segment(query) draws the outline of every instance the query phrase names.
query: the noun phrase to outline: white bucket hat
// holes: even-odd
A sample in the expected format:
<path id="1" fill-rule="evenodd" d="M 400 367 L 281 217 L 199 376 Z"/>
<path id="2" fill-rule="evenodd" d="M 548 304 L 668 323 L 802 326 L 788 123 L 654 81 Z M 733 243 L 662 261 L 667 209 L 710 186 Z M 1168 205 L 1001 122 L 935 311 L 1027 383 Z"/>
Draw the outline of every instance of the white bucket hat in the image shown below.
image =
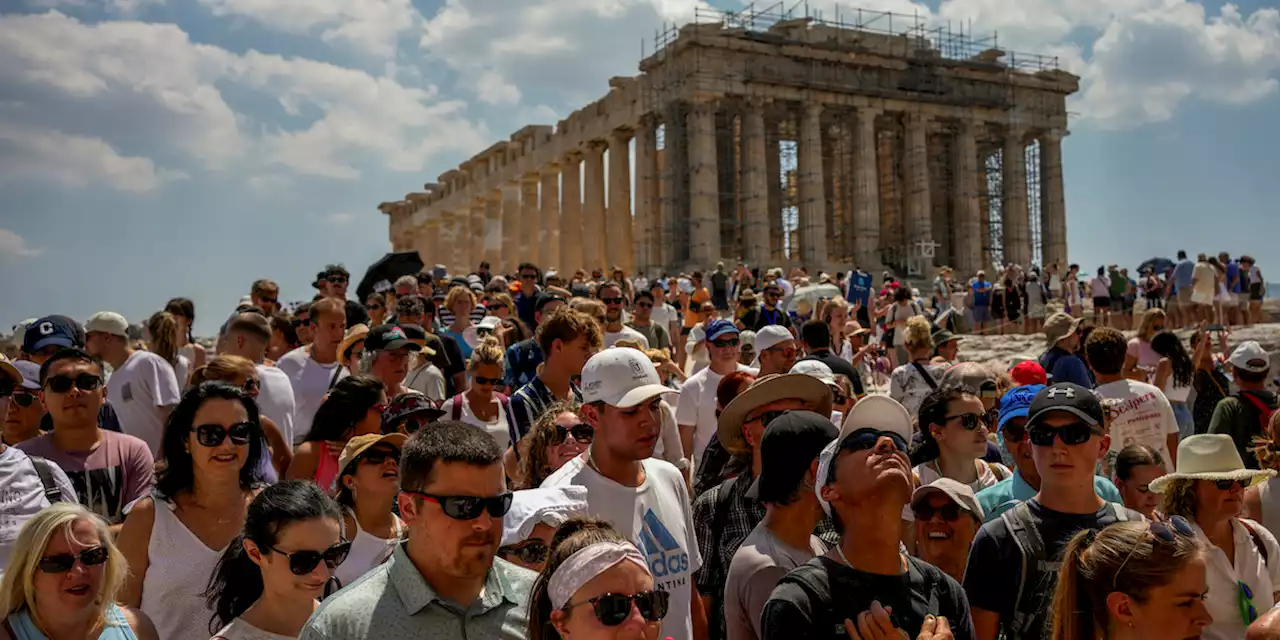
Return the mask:
<path id="1" fill-rule="evenodd" d="M 1201 434 L 1191 436 L 1181 441 L 1179 445 L 1175 472 L 1160 477 L 1149 483 L 1149 489 L 1156 493 L 1162 493 L 1176 480 L 1184 479 L 1195 480 L 1245 480 L 1251 486 L 1276 475 L 1275 470 L 1259 470 L 1246 468 L 1231 436 L 1223 434 Z"/>

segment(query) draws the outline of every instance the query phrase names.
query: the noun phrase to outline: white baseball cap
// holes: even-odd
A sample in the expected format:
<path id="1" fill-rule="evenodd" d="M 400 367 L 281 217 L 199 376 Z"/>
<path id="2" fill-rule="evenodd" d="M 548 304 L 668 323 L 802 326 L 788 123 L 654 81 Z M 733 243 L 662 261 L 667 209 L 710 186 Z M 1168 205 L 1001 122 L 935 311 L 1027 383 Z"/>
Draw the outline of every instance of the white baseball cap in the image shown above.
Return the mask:
<path id="1" fill-rule="evenodd" d="M 833 370 L 826 364 L 817 360 L 798 360 L 792 367 L 789 372 L 795 374 L 804 374 L 816 378 L 824 383 L 828 385 L 837 385 Z"/>
<path id="2" fill-rule="evenodd" d="M 1229 362 L 1235 367 L 1249 372 L 1262 373 L 1268 371 L 1270 364 L 1269 354 L 1255 341 L 1247 341 L 1240 344 L 1232 353 L 1229 358 Z"/>
<path id="3" fill-rule="evenodd" d="M 910 445 L 912 435 L 912 424 L 910 415 L 906 408 L 898 402 L 887 396 L 881 395 L 869 395 L 856 403 L 846 416 L 838 438 L 826 447 L 819 456 L 819 462 L 815 492 L 821 505 L 826 513 L 830 515 L 830 505 L 821 497 L 821 488 L 826 485 L 831 467 L 845 438 L 855 431 L 862 429 L 871 429 L 898 434 Z"/>
<path id="4" fill-rule="evenodd" d="M 757 355 L 753 361 L 751 366 L 759 366 L 759 353 L 788 340 L 793 340 L 794 336 L 785 327 L 778 325 L 767 325 L 755 333 L 755 347 Z"/>
<path id="5" fill-rule="evenodd" d="M 98 312 L 89 318 L 85 325 L 85 333 L 100 332 L 128 338 L 129 322 L 121 315 L 114 312 Z"/>
<path id="6" fill-rule="evenodd" d="M 601 351 L 591 357 L 584 366 L 581 378 L 584 403 L 600 401 L 615 407 L 626 408 L 635 406 L 661 394 L 677 393 L 677 391 L 663 385 L 654 365 L 643 352 L 633 349 L 619 349 L 615 348 Z"/>

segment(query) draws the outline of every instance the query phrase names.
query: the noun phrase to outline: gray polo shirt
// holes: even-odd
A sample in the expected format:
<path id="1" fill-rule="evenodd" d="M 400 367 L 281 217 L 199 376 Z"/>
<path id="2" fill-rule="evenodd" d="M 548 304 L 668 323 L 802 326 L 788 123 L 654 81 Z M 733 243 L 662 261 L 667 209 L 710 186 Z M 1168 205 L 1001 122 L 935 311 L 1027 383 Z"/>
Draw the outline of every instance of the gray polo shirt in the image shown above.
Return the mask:
<path id="1" fill-rule="evenodd" d="M 489 572 L 479 598 L 467 609 L 438 597 L 407 556 L 403 545 L 399 545 L 386 562 L 322 603 L 299 634 L 302 640 L 361 638 L 397 639 L 408 638 L 431 640 L 497 638 L 526 639 L 529 593 L 537 574 L 497 558 Z"/>

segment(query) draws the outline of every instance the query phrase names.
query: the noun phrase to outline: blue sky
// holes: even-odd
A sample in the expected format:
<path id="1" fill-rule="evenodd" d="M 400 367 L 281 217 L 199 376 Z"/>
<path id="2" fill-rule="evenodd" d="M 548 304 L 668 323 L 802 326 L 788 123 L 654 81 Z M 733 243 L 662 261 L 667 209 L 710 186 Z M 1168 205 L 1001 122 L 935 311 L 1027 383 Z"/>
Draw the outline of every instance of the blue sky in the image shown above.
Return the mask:
<path id="1" fill-rule="evenodd" d="M 662 22 L 688 19 L 694 0 L 0 0 L 0 266 L 0 328 L 36 314 L 63 313 L 79 318 L 110 308 L 138 321 L 176 295 L 197 301 L 197 333 L 212 332 L 257 277 L 275 278 L 290 301 L 310 295 L 309 281 L 326 262 L 341 261 L 357 273 L 388 249 L 386 218 L 374 208 L 381 201 L 394 200 L 527 123 L 552 123 L 606 91 L 609 76 L 634 74 L 642 43 Z M 1063 66 L 1082 76 L 1082 92 L 1071 102 L 1072 134 L 1064 144 L 1071 259 L 1087 266 L 1112 261 L 1131 265 L 1175 250 L 1251 252 L 1274 280 L 1269 243 L 1280 237 L 1280 218 L 1273 209 L 1280 135 L 1277 71 L 1280 67 L 1280 12 L 1253 2 L 1226 5 L 1175 0 L 870 0 L 853 6 L 918 13 L 932 20 L 971 23 L 976 31 L 998 30 L 1002 46 L 1060 56 Z M 831 12 L 835 3 L 823 0 L 809 6 Z M 717 7 L 740 8 L 736 0 L 716 0 Z"/>

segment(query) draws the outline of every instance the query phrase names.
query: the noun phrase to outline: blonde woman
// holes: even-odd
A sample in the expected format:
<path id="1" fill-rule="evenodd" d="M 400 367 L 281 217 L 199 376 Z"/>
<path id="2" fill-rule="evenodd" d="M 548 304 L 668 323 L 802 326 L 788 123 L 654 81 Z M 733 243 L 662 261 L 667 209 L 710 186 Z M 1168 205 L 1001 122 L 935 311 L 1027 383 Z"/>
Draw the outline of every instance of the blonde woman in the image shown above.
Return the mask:
<path id="1" fill-rule="evenodd" d="M 243 357 L 230 355 L 221 355 L 213 358 L 204 366 L 197 369 L 192 373 L 189 383 L 192 388 L 206 381 L 221 381 L 241 389 L 256 401 L 261 390 L 261 380 L 257 369 L 251 361 Z M 267 483 L 274 483 L 285 474 L 293 458 L 292 446 L 276 423 L 262 414 L 261 419 L 266 445 L 270 452 L 270 457 L 263 457 L 259 471 L 261 480 Z"/>
<path id="2" fill-rule="evenodd" d="M 468 362 L 468 377 L 471 383 L 467 390 L 445 401 L 441 408 L 451 420 L 460 421 L 479 427 L 489 433 L 504 451 L 519 438 L 513 438 L 514 431 L 507 398 L 501 391 L 504 384 L 504 351 L 496 338 L 486 337 L 474 349 Z"/>
<path id="3" fill-rule="evenodd" d="M 1145 315 L 1136 336 L 1128 341 L 1127 352 L 1122 373 L 1127 378 L 1144 382 L 1149 382 L 1161 360 L 1161 355 L 1153 349 L 1151 343 L 1154 336 L 1164 329 L 1166 314 L 1164 309 L 1149 309 Z"/>
<path id="4" fill-rule="evenodd" d="M 904 406 L 912 416 L 917 416 L 923 399 L 932 391 L 937 388 L 943 372 L 941 367 L 931 364 L 933 349 L 932 337 L 928 320 L 921 316 L 913 316 L 905 321 L 896 331 L 902 334 L 903 345 L 908 355 L 903 364 L 894 369 L 891 375 L 890 388 L 890 396 Z"/>
<path id="5" fill-rule="evenodd" d="M 46 508 L 27 521 L 18 535 L 11 560 L 0 586 L 0 637 L 6 640 L 43 640 L 47 638 L 78 638 L 105 640 L 153 640 L 159 637 L 149 617 L 139 610 L 116 604 L 128 571 L 125 559 L 114 543 L 105 521 L 78 503 L 59 502 Z"/>
<path id="6" fill-rule="evenodd" d="M 476 304 L 474 294 L 467 288 L 460 285 L 449 290 L 445 300 L 445 308 L 453 314 L 454 322 L 441 332 L 451 337 L 456 341 L 464 359 L 470 359 L 472 351 L 478 342 L 478 335 L 471 321 L 471 313 L 475 310 Z"/>
<path id="7" fill-rule="evenodd" d="M 172 366 L 180 387 L 185 385 L 192 368 L 192 363 L 187 357 L 179 353 L 181 342 L 180 327 L 174 315 L 165 311 L 154 313 L 147 321 L 146 328 L 149 336 L 148 345 L 148 350 L 158 355 Z"/>
<path id="8" fill-rule="evenodd" d="M 819 318 L 829 327 L 831 336 L 831 351 L 847 361 L 852 363 L 853 353 L 850 343 L 845 335 L 845 329 L 849 319 L 849 304 L 844 298 L 833 298 L 819 304 Z"/>

